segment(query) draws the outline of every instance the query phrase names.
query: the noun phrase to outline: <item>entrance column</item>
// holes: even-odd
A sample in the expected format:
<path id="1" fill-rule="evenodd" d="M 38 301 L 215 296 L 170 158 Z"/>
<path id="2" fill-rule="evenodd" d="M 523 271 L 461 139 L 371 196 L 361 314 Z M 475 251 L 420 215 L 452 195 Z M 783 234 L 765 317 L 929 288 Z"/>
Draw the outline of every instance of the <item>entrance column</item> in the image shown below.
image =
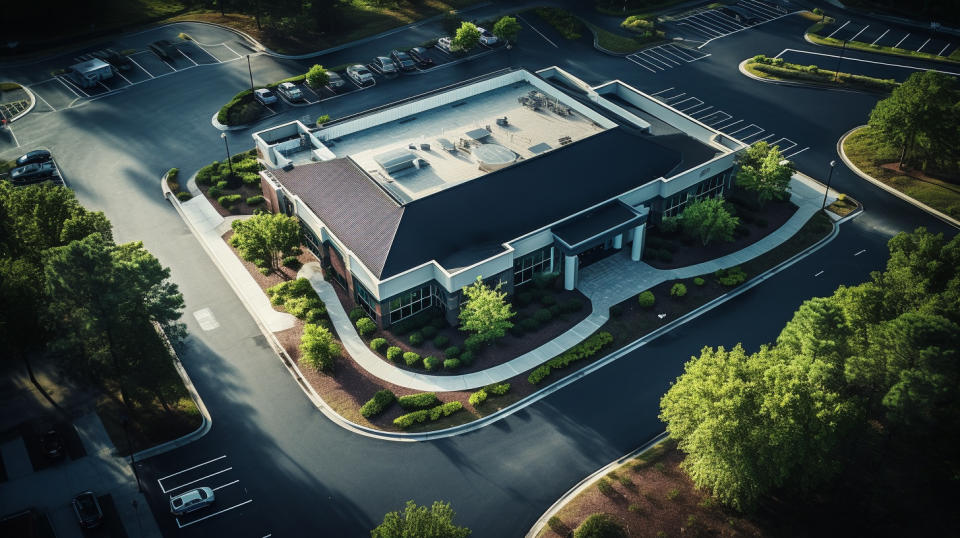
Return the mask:
<path id="1" fill-rule="evenodd" d="M 645 224 L 641 224 L 633 229 L 633 240 L 631 252 L 631 259 L 634 261 L 640 261 L 642 252 L 645 228 Z"/>
<path id="2" fill-rule="evenodd" d="M 612 247 L 615 249 L 619 250 L 622 248 L 623 244 L 623 233 L 620 233 L 613 237 L 612 242 Z"/>
<path id="3" fill-rule="evenodd" d="M 564 260 L 564 289 L 569 291 L 573 290 L 576 284 L 578 265 L 578 257 L 575 255 L 565 255 Z"/>

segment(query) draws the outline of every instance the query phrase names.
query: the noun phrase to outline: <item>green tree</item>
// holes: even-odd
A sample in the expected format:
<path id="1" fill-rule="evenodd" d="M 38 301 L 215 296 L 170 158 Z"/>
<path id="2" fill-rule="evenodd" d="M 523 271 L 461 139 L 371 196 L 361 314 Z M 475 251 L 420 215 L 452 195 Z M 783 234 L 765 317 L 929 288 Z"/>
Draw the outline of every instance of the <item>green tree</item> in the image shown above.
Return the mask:
<path id="1" fill-rule="evenodd" d="M 727 241 L 733 241 L 733 232 L 739 223 L 739 218 L 732 216 L 724 206 L 723 200 L 718 198 L 709 198 L 693 202 L 687 205 L 681 215 L 680 223 L 685 233 L 700 240 L 704 246 L 716 239 Z"/>
<path id="2" fill-rule="evenodd" d="M 759 142 L 750 147 L 741 160 L 736 179 L 737 186 L 753 193 L 761 206 L 774 199 L 780 200 L 789 197 L 788 189 L 790 180 L 795 171 L 793 163 L 785 159 L 779 150 L 778 146 L 768 146 L 766 142 Z"/>
<path id="3" fill-rule="evenodd" d="M 233 221 L 232 226 L 234 232 L 231 243 L 244 259 L 253 263 L 263 270 L 278 271 L 284 257 L 293 253 L 300 244 L 300 228 L 298 220 L 294 217 L 281 214 L 264 214 L 255 215 L 249 219 Z"/>
<path id="4" fill-rule="evenodd" d="M 475 336 L 479 341 L 484 342 L 503 337 L 506 331 L 513 327 L 513 323 L 509 320 L 517 314 L 512 310 L 511 304 L 506 301 L 506 293 L 500 291 L 502 282 L 492 288 L 483 283 L 479 275 L 475 283 L 461 290 L 468 300 L 461 306 L 459 317 L 461 322 L 460 331 L 475 331 Z"/>
<path id="5" fill-rule="evenodd" d="M 500 39 L 508 43 L 513 42 L 518 34 L 522 27 L 517 21 L 515 17 L 507 16 L 502 16 L 493 26 L 492 33 Z"/>
<path id="6" fill-rule="evenodd" d="M 307 71 L 305 79 L 308 85 L 312 88 L 316 89 L 325 86 L 329 81 L 329 76 L 326 69 L 320 65 L 315 64 Z"/>
<path id="7" fill-rule="evenodd" d="M 470 529 L 453 525 L 455 514 L 449 503 L 435 501 L 430 508 L 418 506 L 411 500 L 407 503 L 403 512 L 393 511 L 386 514 L 382 523 L 371 531 L 372 538 L 465 538 L 471 534 Z"/>
<path id="8" fill-rule="evenodd" d="M 300 346 L 302 354 L 300 361 L 320 371 L 330 372 L 334 369 L 336 360 L 341 354 L 341 348 L 330 331 L 323 326 L 311 324 L 305 324 Z"/>
<path id="9" fill-rule="evenodd" d="M 574 538 L 626 538 L 628 535 L 624 528 L 614 517 L 609 514 L 603 513 L 596 513 L 587 517 L 578 527 L 573 534 Z"/>
<path id="10" fill-rule="evenodd" d="M 466 52 L 476 47 L 480 41 L 480 33 L 475 24 L 468 22 L 463 22 L 456 32 L 454 37 L 451 42 L 452 48 Z"/>

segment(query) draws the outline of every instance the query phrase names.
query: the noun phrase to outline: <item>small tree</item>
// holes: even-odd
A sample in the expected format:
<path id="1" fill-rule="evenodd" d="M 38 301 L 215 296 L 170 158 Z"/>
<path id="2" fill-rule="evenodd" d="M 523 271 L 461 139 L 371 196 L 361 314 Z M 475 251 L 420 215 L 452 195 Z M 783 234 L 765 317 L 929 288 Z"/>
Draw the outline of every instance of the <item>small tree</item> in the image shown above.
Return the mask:
<path id="1" fill-rule="evenodd" d="M 394 511 L 386 514 L 382 523 L 371 531 L 371 538 L 465 538 L 471 534 L 471 529 L 454 525 L 452 521 L 455 515 L 449 503 L 435 501 L 430 508 L 418 506 L 411 500 L 406 503 L 404 512 Z"/>
<path id="2" fill-rule="evenodd" d="M 334 368 L 335 360 L 341 353 L 340 347 L 329 330 L 322 326 L 310 324 L 305 324 L 300 346 L 302 354 L 300 361 L 320 371 L 330 372 Z"/>
<path id="3" fill-rule="evenodd" d="M 491 31 L 497 37 L 508 43 L 514 41 L 522 26 L 517 22 L 516 18 L 509 16 L 503 16 L 495 23 Z"/>
<path id="4" fill-rule="evenodd" d="M 672 286 L 670 291 L 670 295 L 674 297 L 680 298 L 686 295 L 687 291 L 686 286 L 682 283 L 677 283 Z"/>
<path id="5" fill-rule="evenodd" d="M 787 191 L 791 177 L 796 172 L 793 163 L 785 159 L 776 145 L 771 147 L 765 142 L 759 142 L 750 147 L 740 161 L 741 165 L 736 177 L 737 186 L 754 193 L 761 206 L 773 199 L 784 199 L 789 195 Z"/>
<path id="6" fill-rule="evenodd" d="M 483 342 L 503 337 L 506 331 L 513 327 L 513 323 L 509 320 L 516 315 L 511 306 L 506 300 L 506 293 L 499 291 L 503 283 L 498 283 L 493 289 L 484 283 L 479 275 L 475 283 L 462 289 L 468 300 L 461 308 L 459 318 L 461 322 L 460 331 L 474 331 L 476 339 Z"/>
<path id="7" fill-rule="evenodd" d="M 476 47 L 480 41 L 480 33 L 475 24 L 468 22 L 463 22 L 456 32 L 454 37 L 451 42 L 452 47 L 466 52 Z"/>
<path id="8" fill-rule="evenodd" d="M 246 220 L 235 220 L 231 225 L 234 231 L 234 235 L 231 239 L 231 243 L 245 260 L 249 261 L 261 268 L 273 271 L 278 270 L 283 258 L 296 249 L 300 243 L 300 229 L 298 220 L 294 217 L 289 217 L 282 214 L 260 214 Z"/>
<path id="9" fill-rule="evenodd" d="M 733 241 L 733 231 L 739 223 L 739 219 L 731 215 L 724 206 L 721 198 L 710 198 L 691 203 L 686 207 L 681 216 L 681 224 L 684 230 L 688 235 L 698 238 L 704 246 L 714 239 Z"/>
<path id="10" fill-rule="evenodd" d="M 326 69 L 320 65 L 313 65 L 306 74 L 306 81 L 309 86 L 316 89 L 326 85 L 329 81 L 329 76 Z"/>
<path id="11" fill-rule="evenodd" d="M 646 290 L 638 295 L 638 303 L 641 307 L 645 308 L 649 308 L 654 305 L 656 300 L 654 294 L 650 290 Z"/>

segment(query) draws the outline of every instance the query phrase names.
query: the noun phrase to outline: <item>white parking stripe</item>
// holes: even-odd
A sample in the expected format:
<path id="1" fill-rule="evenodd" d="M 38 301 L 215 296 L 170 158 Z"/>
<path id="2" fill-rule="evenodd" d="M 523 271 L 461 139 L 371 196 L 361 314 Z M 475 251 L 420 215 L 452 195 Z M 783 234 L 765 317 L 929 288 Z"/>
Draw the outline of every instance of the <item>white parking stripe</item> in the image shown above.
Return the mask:
<path id="1" fill-rule="evenodd" d="M 833 36 L 835 34 L 841 30 L 847 25 L 848 25 L 850 21 L 847 21 L 833 32 L 827 36 L 828 38 Z"/>
<path id="2" fill-rule="evenodd" d="M 900 44 L 908 37 L 909 37 L 910 33 L 908 32 L 895 46 L 894 44 L 894 48 L 899 48 Z"/>
<path id="3" fill-rule="evenodd" d="M 781 15 L 783 11 L 776 10 L 765 4 L 759 2 L 755 2 L 750 0 L 746 0 L 741 2 L 741 6 L 759 13 L 761 13 L 771 17 Z"/>
<path id="4" fill-rule="evenodd" d="M 725 35 L 731 31 L 731 28 L 726 28 L 710 20 L 705 20 L 698 17 L 689 19 L 688 22 L 694 23 L 711 31 L 716 34 Z"/>
<path id="5" fill-rule="evenodd" d="M 213 492 L 223 488 L 236 484 L 240 481 L 239 480 L 235 480 L 233 481 L 228 483 L 217 487 L 211 488 Z"/>
<path id="6" fill-rule="evenodd" d="M 768 143 L 772 146 L 775 145 L 779 146 L 778 142 L 784 141 L 789 142 L 792 144 L 788 147 L 780 147 L 781 153 L 788 151 L 792 149 L 798 145 L 797 143 L 787 138 L 781 138 Z"/>
<path id="7" fill-rule="evenodd" d="M 709 110 L 713 108 L 715 108 L 711 105 L 710 105 L 698 110 L 692 110 L 688 112 L 688 115 L 693 116 L 697 115 L 695 114 L 700 114 Z"/>
<path id="8" fill-rule="evenodd" d="M 39 92 L 34 91 L 33 93 L 50 108 L 55 112 L 57 109 L 51 106 L 39 93 Z"/>
<path id="9" fill-rule="evenodd" d="M 960 72 L 955 72 L 933 69 L 928 69 L 914 66 L 867 60 L 848 56 L 844 57 L 844 61 L 854 61 L 903 68 L 907 69 L 933 71 L 939 72 L 955 76 L 960 76 Z M 793 49 L 784 49 L 784 52 L 790 51 L 802 54 L 806 54 L 829 57 L 835 58 L 839 58 L 839 56 L 829 54 L 803 50 Z"/>
<path id="10" fill-rule="evenodd" d="M 703 101 L 697 98 L 693 97 L 689 97 L 670 105 L 674 108 L 681 111 L 703 105 Z M 697 102 L 697 104 L 690 106 L 686 107 L 683 109 L 676 108 L 681 104 L 692 100 Z"/>
<path id="11" fill-rule="evenodd" d="M 869 28 L 869 24 L 868 24 L 858 32 L 851 38 L 850 37 L 849 41 L 855 41 L 858 36 L 864 31 L 868 28 Z"/>
<path id="12" fill-rule="evenodd" d="M 678 24 L 684 24 L 690 26 L 695 29 L 711 37 L 721 37 L 726 34 L 719 32 L 704 25 L 693 21 L 684 21 Z"/>
<path id="13" fill-rule="evenodd" d="M 757 139 L 752 143 L 763 141 L 773 136 L 776 133 L 772 133 L 764 137 Z"/>
<path id="14" fill-rule="evenodd" d="M 741 28 L 747 27 L 728 17 L 723 17 L 712 11 L 702 13 L 704 19 L 708 20 L 715 21 L 718 26 L 724 27 L 728 27 L 732 29 Z"/>
<path id="15" fill-rule="evenodd" d="M 725 129 L 723 130 L 743 122 L 742 118 L 741 120 L 737 120 L 729 124 L 721 126 L 719 124 L 715 126 L 715 128 L 720 129 Z"/>
<path id="16" fill-rule="evenodd" d="M 674 56 L 683 60 L 687 62 L 691 62 L 701 58 L 697 58 L 680 48 L 672 45 L 665 45 L 661 47 L 664 51 L 668 52 Z"/>
<path id="17" fill-rule="evenodd" d="M 556 48 L 560 48 L 557 45 L 541 32 L 534 27 L 525 19 L 519 15 L 516 16 L 528 24 L 526 25 L 532 29 L 545 40 Z"/>
<path id="18" fill-rule="evenodd" d="M 660 101 L 664 101 L 664 102 L 679 98 L 680 97 L 687 94 L 685 93 L 687 92 L 683 92 L 671 97 L 666 97 Z"/>
<path id="19" fill-rule="evenodd" d="M 227 457 L 226 455 L 221 455 L 223 456 L 218 457 L 177 472 L 158 479 L 158 483 L 166 479 L 176 476 L 203 466 L 216 461 L 223 459 Z"/>
<path id="20" fill-rule="evenodd" d="M 655 96 L 667 91 L 674 89 L 673 87 L 669 87 L 669 88 L 662 90 L 652 94 L 648 94 L 651 96 Z"/>
<path id="21" fill-rule="evenodd" d="M 17 139 L 13 130 L 12 125 L 9 125 L 5 128 L 8 130 L 12 137 L 15 143 L 15 147 L 20 147 L 20 145 Z"/>
<path id="22" fill-rule="evenodd" d="M 679 64 L 675 62 L 670 63 L 661 59 L 659 56 L 652 54 L 647 51 L 643 51 L 642 54 L 644 58 L 650 61 L 659 63 L 667 68 L 671 68 Z"/>
<path id="23" fill-rule="evenodd" d="M 124 76 L 118 70 L 117 75 L 119 76 L 125 80 L 128 84 L 133 85 L 133 83 L 128 79 Z"/>
<path id="24" fill-rule="evenodd" d="M 938 54 L 939 56 L 943 56 L 944 54 L 944 53 L 951 44 L 951 43 L 948 42 L 944 47 Z"/>
<path id="25" fill-rule="evenodd" d="M 64 79 L 63 77 L 57 77 L 58 79 L 62 83 L 75 94 L 78 98 L 82 98 L 78 92 L 82 93 L 86 97 L 91 97 L 85 91 L 69 81 Z"/>
<path id="26" fill-rule="evenodd" d="M 930 42 L 931 38 L 929 38 L 915 51 L 919 52 Z"/>
<path id="27" fill-rule="evenodd" d="M 198 66 L 199 64 L 191 58 L 184 53 L 183 51 L 178 48 L 177 50 L 187 59 L 195 65 L 193 66 Z"/>
<path id="28" fill-rule="evenodd" d="M 739 129 L 735 131 L 728 133 L 729 135 L 733 135 L 749 128 L 752 127 L 759 129 L 760 129 L 760 133 L 761 132 L 765 131 L 763 129 L 756 125 L 751 123 L 747 126 Z"/>
<path id="29" fill-rule="evenodd" d="M 250 499 L 241 503 L 208 515 L 202 518 L 183 524 L 180 523 L 179 518 L 176 518 L 177 523 L 179 528 L 184 528 L 193 524 L 198 523 L 205 520 L 228 511 L 250 503 L 253 501 Z"/>
<path id="30" fill-rule="evenodd" d="M 162 493 L 168 493 L 175 490 L 188 486 L 206 479 L 232 470 L 232 466 L 227 468 L 202 477 L 169 489 L 164 489 L 161 485 Z"/>
<path id="31" fill-rule="evenodd" d="M 791 158 L 810 148 L 808 147 L 806 147 L 798 151 L 792 153 L 788 155 L 784 155 L 784 157 L 789 158 Z"/>
<path id="32" fill-rule="evenodd" d="M 651 69 L 651 68 L 630 56 L 627 56 L 626 59 L 645 69 L 649 70 L 648 71 L 656 73 L 657 72 L 655 69 Z"/>
<path id="33" fill-rule="evenodd" d="M 883 38 L 890 30 L 888 29 L 884 31 L 872 44 L 875 44 Z"/>
<path id="34" fill-rule="evenodd" d="M 648 52 L 664 59 L 678 66 L 686 62 L 684 62 L 668 55 L 662 50 L 658 48 L 654 49 L 649 49 Z"/>
<path id="35" fill-rule="evenodd" d="M 242 55 L 238 53 L 230 47 L 226 43 L 222 43 L 224 47 L 225 47 L 237 56 L 236 60 L 242 58 Z"/>
<path id="36" fill-rule="evenodd" d="M 144 68 L 137 62 L 128 56 L 129 59 L 138 67 L 142 70 L 151 78 L 156 78 L 151 73 Z"/>

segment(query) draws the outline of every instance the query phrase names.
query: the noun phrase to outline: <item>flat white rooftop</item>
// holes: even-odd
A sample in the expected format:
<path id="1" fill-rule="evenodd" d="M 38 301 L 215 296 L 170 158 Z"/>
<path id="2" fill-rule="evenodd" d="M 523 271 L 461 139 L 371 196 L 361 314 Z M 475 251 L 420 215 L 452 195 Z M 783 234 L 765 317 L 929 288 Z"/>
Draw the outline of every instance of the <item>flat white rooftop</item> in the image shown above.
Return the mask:
<path id="1" fill-rule="evenodd" d="M 603 132 L 605 128 L 576 110 L 579 106 L 565 102 L 559 92 L 544 93 L 528 82 L 520 81 L 448 104 L 402 117 L 393 121 L 365 129 L 324 142 L 337 157 L 348 156 L 392 194 L 404 202 L 415 200 L 539 154 L 556 150 L 569 143 Z"/>

